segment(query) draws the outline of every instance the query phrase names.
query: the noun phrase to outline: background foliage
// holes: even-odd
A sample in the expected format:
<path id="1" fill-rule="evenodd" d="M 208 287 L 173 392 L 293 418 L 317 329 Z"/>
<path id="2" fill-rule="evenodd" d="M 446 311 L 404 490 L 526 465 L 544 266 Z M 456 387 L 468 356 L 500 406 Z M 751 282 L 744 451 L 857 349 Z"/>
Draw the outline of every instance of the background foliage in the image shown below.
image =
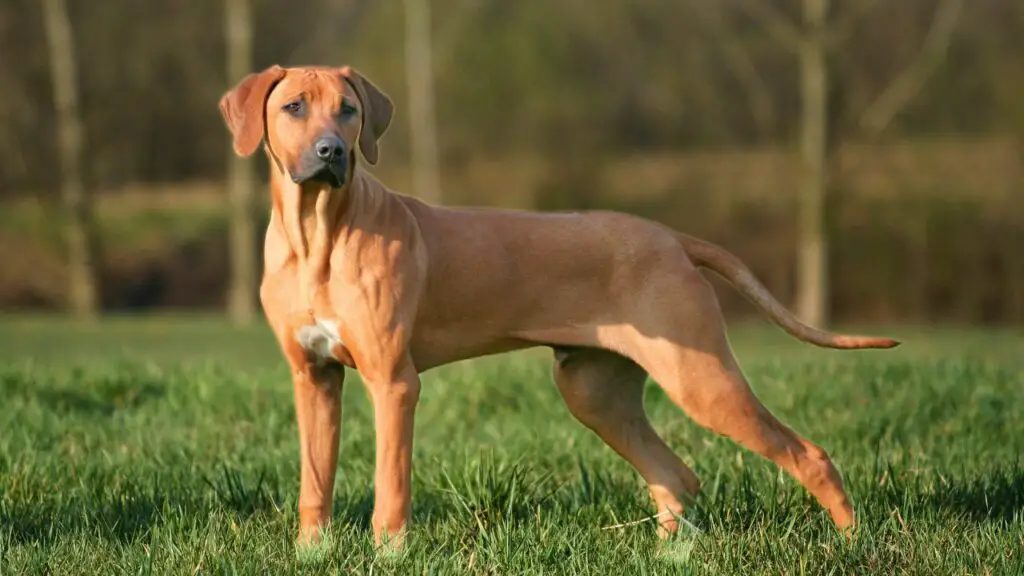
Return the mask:
<path id="1" fill-rule="evenodd" d="M 609 207 L 645 215 L 724 244 L 745 259 L 785 302 L 793 297 L 796 161 L 795 148 L 800 110 L 797 61 L 744 0 L 649 0 L 604 2 L 560 1 L 435 0 L 432 4 L 433 57 L 444 202 L 554 209 Z M 1010 0 L 974 0 L 964 3 L 943 62 L 880 135 L 863 131 L 862 115 L 921 52 L 936 11 L 936 0 L 834 0 L 829 21 L 849 34 L 831 56 L 831 105 L 837 151 L 830 189 L 832 312 L 842 321 L 1024 322 L 1024 260 L 1018 256 L 1024 233 L 1024 100 L 1024 4 Z M 224 180 L 230 147 L 215 101 L 236 79 L 226 77 L 223 3 L 195 0 L 69 2 L 85 131 L 84 180 L 96 196 L 101 242 L 101 297 L 106 309 L 222 307 L 228 279 Z M 0 305 L 9 308 L 58 307 L 64 275 L 58 216 L 53 214 L 60 174 L 54 167 L 58 152 L 42 14 L 36 1 L 9 0 L 0 5 L 0 52 L 11 55 L 0 62 L 0 152 L 5 160 L 0 176 L 0 264 L 7 272 L 0 284 Z M 379 175 L 395 189 L 410 193 L 402 3 L 358 0 L 253 1 L 253 64 L 353 63 L 395 99 L 398 115 L 384 142 Z M 771 0 L 780 14 L 800 23 L 800 5 L 794 0 Z M 726 309 L 746 311 L 729 295 Z"/>

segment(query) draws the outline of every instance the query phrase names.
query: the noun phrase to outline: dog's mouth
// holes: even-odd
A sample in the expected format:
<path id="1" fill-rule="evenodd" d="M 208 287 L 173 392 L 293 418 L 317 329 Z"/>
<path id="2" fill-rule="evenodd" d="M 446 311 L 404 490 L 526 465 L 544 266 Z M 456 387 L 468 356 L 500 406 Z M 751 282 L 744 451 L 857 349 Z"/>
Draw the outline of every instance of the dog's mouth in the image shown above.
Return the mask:
<path id="1" fill-rule="evenodd" d="M 345 183 L 346 175 L 345 165 L 342 163 L 337 164 L 323 164 L 321 167 L 309 174 L 299 174 L 293 176 L 293 181 L 297 184 L 301 184 L 309 182 L 315 182 L 327 184 L 332 188 L 340 188 Z"/>
<path id="2" fill-rule="evenodd" d="M 317 182 L 321 182 L 329 184 L 333 188 L 340 188 L 344 182 L 345 176 L 343 167 L 335 167 L 331 165 L 326 165 L 312 175 L 311 180 Z"/>

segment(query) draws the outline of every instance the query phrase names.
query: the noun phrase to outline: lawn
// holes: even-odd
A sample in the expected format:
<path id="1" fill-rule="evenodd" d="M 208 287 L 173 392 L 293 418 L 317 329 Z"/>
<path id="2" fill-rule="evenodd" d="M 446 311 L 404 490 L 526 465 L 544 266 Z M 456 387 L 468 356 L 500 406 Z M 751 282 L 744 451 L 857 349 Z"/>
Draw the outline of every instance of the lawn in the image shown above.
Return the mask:
<path id="1" fill-rule="evenodd" d="M 568 414 L 551 382 L 546 353 L 531 351 L 448 366 L 427 373 L 417 419 L 412 544 L 404 555 L 375 555 L 370 530 L 374 436 L 368 397 L 352 372 L 344 392 L 344 423 L 331 544 L 318 555 L 297 555 L 293 546 L 298 482 L 297 433 L 287 372 L 266 329 L 235 330 L 207 318 L 115 319 L 90 328 L 39 318 L 5 318 L 0 330 L 0 574 L 449 573 L 492 574 L 1020 574 L 1024 572 L 1024 339 L 1020 331 L 872 330 L 905 338 L 905 346 L 891 351 L 843 352 L 814 349 L 762 325 L 734 327 L 729 334 L 757 393 L 779 417 L 829 451 L 844 475 L 862 525 L 851 543 L 837 536 L 824 512 L 779 469 L 691 423 L 651 382 L 647 407 L 658 430 L 702 479 L 704 490 L 686 518 L 700 529 L 661 543 L 651 522 L 629 523 L 652 513 L 640 477 Z"/>

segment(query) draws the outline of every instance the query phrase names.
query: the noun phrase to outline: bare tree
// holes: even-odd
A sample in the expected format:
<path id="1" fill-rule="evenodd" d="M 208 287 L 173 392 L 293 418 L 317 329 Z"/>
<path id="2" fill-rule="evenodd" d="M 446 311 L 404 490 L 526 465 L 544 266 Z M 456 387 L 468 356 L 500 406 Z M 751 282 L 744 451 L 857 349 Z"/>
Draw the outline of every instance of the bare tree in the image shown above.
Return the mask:
<path id="1" fill-rule="evenodd" d="M 254 249 L 255 232 L 254 213 L 254 170 L 251 162 L 234 154 L 230 154 L 229 159 L 227 187 L 230 201 L 230 274 L 227 309 L 230 320 L 237 325 L 248 325 L 254 320 L 256 309 L 256 290 L 257 259 Z M 225 0 L 224 9 L 227 60 L 226 65 L 227 75 L 230 81 L 237 81 L 252 71 L 252 20 L 250 0 Z"/>
<path id="2" fill-rule="evenodd" d="M 798 233 L 796 313 L 806 322 L 821 326 L 828 324 L 829 295 L 828 272 L 828 238 L 826 220 L 830 142 L 829 77 L 828 56 L 847 40 L 858 20 L 877 5 L 878 0 L 863 0 L 840 21 L 829 23 L 829 0 L 802 0 L 803 27 L 796 26 L 769 2 L 762 0 L 741 0 L 746 10 L 757 18 L 778 42 L 799 58 L 802 107 L 800 138 L 801 173 L 798 200 Z M 861 123 L 872 133 L 883 130 L 893 116 L 913 98 L 920 86 L 941 62 L 953 31 L 963 0 L 941 0 L 924 46 L 906 72 L 896 78 L 864 115 Z"/>
<path id="3" fill-rule="evenodd" d="M 434 73 L 431 53 L 430 14 L 429 0 L 405 0 L 406 35 L 405 40 L 406 53 L 405 57 L 409 104 L 409 114 L 413 187 L 416 195 L 428 202 L 441 203 L 437 136 L 436 131 L 436 113 L 434 103 Z"/>
<path id="4" fill-rule="evenodd" d="M 873 104 L 868 107 L 861 116 L 861 127 L 871 136 L 876 135 L 884 130 L 899 111 L 913 99 L 927 80 L 941 64 L 945 57 L 960 12 L 964 3 L 964 0 L 945 0 L 937 9 L 931 26 L 919 55 L 898 77 L 894 79 Z"/>
<path id="5" fill-rule="evenodd" d="M 721 4 L 704 0 L 692 0 L 689 4 L 689 9 L 697 18 L 704 32 L 720 49 L 729 73 L 733 76 L 740 85 L 747 100 L 748 108 L 761 138 L 769 138 L 775 128 L 776 120 L 774 103 L 769 89 L 753 60 L 750 51 L 746 49 L 734 30 L 730 29 Z"/>
<path id="6" fill-rule="evenodd" d="M 797 265 L 798 274 L 796 312 L 804 320 L 815 325 L 824 325 L 827 320 L 829 286 L 827 278 L 828 270 L 825 207 L 827 184 L 828 71 L 824 36 L 829 0 L 803 0 L 804 33 L 798 46 L 802 108 L 800 139 L 801 176 L 799 185 L 798 216 L 800 235 Z"/>
<path id="7" fill-rule="evenodd" d="M 61 196 L 65 219 L 68 265 L 68 283 L 67 303 L 70 311 L 76 318 L 89 319 L 98 314 L 98 293 L 96 275 L 95 242 L 89 195 L 85 187 L 82 170 L 83 124 L 80 112 L 74 38 L 65 0 L 44 0 L 42 4 L 46 39 L 49 51 L 52 88 L 58 123 L 58 142 L 61 167 Z"/>

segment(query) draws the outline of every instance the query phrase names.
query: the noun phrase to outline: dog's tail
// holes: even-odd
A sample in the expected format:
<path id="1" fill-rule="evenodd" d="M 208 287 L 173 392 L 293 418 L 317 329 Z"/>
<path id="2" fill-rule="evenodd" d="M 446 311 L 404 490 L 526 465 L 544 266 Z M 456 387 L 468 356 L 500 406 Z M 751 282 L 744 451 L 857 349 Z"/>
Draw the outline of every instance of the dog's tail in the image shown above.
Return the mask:
<path id="1" fill-rule="evenodd" d="M 889 338 L 835 334 L 812 327 L 802 322 L 779 302 L 772 295 L 741 260 L 724 249 L 711 243 L 680 233 L 676 232 L 678 238 L 687 254 L 696 265 L 707 268 L 722 276 L 775 323 L 791 335 L 801 340 L 821 347 L 843 349 L 888 348 L 898 346 L 900 342 Z"/>

